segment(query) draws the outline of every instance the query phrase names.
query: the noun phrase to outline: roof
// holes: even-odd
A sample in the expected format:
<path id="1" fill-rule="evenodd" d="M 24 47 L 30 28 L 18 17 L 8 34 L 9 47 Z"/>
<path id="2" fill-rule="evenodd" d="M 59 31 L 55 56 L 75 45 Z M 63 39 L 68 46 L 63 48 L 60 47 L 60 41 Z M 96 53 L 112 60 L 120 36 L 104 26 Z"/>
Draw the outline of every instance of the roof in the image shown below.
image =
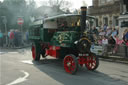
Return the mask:
<path id="1" fill-rule="evenodd" d="M 76 16 L 79 17 L 82 15 L 78 14 L 62 14 L 60 15 L 59 15 L 51 17 L 45 18 L 41 18 L 34 21 L 36 22 L 32 22 L 36 25 L 41 24 L 43 24 L 43 19 L 45 21 L 49 21 L 49 20 L 61 18 L 70 17 Z M 87 17 L 95 19 L 95 17 L 87 15 Z"/>
<path id="2" fill-rule="evenodd" d="M 78 14 L 62 14 L 60 15 L 59 15 L 51 17 L 45 18 L 44 21 L 50 20 L 53 19 L 62 18 L 69 17 L 76 16 L 80 17 L 82 15 Z M 87 17 L 92 18 L 96 19 L 95 18 L 95 17 L 87 15 Z"/>

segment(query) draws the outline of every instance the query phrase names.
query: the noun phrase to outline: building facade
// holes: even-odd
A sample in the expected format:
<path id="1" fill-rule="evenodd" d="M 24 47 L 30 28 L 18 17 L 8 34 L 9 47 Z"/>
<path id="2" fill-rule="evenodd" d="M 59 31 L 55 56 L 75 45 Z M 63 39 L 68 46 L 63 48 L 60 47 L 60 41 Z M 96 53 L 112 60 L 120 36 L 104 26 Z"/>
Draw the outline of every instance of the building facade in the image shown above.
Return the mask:
<path id="1" fill-rule="evenodd" d="M 111 27 L 115 27 L 119 25 L 118 22 L 118 18 L 122 12 L 123 8 L 122 7 L 123 2 L 122 4 L 122 0 L 93 0 L 93 5 L 89 7 L 88 14 L 92 16 L 95 16 L 96 18 L 96 26 L 100 26 L 101 27 L 105 25 L 103 24 L 105 24 Z"/>

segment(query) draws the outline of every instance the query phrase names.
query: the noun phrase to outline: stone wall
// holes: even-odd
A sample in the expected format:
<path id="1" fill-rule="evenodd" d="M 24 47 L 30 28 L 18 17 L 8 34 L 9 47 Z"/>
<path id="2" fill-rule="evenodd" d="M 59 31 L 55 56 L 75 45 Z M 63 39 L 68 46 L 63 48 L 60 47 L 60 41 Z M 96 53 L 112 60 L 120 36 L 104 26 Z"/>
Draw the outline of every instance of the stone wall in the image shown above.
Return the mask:
<path id="1" fill-rule="evenodd" d="M 109 26 L 114 27 L 112 26 L 117 26 L 116 22 L 117 21 L 113 19 L 116 19 L 118 16 L 119 18 L 119 16 L 121 12 L 121 6 L 120 1 L 116 0 L 118 1 L 116 1 L 112 4 L 113 3 L 110 4 L 106 3 L 106 5 L 100 5 L 96 6 L 94 5 L 89 7 L 89 9 L 88 14 L 92 16 L 95 16 L 98 20 L 98 26 L 102 26 L 101 27 L 105 24 L 104 19 L 105 18 L 107 18 L 108 23 L 107 21 L 108 25 Z M 94 1 L 93 2 L 94 4 Z"/>

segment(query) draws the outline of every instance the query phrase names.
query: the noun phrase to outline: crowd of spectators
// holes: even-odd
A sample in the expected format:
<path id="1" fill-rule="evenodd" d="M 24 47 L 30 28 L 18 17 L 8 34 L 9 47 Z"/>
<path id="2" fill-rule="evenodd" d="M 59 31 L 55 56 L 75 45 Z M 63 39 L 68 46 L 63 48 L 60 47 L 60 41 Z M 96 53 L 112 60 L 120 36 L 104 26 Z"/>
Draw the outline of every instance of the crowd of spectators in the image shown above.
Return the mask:
<path id="1" fill-rule="evenodd" d="M 119 28 L 117 27 L 118 28 L 112 27 L 114 28 L 110 27 L 109 27 L 106 25 L 105 24 L 103 28 L 98 28 L 98 30 L 95 26 L 92 30 L 93 36 L 95 40 L 94 42 L 99 45 L 102 45 L 104 49 L 104 53 L 106 51 L 108 51 L 107 48 L 109 49 L 109 51 L 113 52 L 111 53 L 116 53 L 118 49 L 118 48 L 120 45 L 124 45 L 125 47 L 125 56 L 128 57 L 128 52 L 127 54 L 128 46 L 128 29 L 125 30 L 123 34 L 122 39 L 119 39 L 119 35 L 118 37 L 119 32 Z"/>
<path id="2" fill-rule="evenodd" d="M 3 34 L 0 30 L 0 47 L 3 47 L 5 44 L 5 42 L 7 45 L 5 46 L 10 48 L 19 47 L 23 46 L 23 45 L 25 42 L 28 43 L 28 32 L 25 33 L 25 39 L 23 39 L 23 35 L 22 32 L 18 31 L 20 30 L 15 30 L 11 29 L 8 33 L 7 35 Z M 5 38 L 6 39 L 7 36 L 7 40 L 8 42 L 6 43 L 6 42 Z"/>

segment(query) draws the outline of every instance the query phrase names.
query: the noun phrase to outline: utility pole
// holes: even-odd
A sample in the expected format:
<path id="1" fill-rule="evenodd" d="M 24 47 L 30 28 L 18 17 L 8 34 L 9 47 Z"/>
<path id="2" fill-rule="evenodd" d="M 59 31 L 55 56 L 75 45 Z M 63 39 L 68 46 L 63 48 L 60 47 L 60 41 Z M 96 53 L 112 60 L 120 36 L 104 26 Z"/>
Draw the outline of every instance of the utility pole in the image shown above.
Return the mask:
<path id="1" fill-rule="evenodd" d="M 17 23 L 20 27 L 21 33 L 21 42 L 23 45 L 23 22 L 24 24 L 23 16 L 19 16 L 17 22 Z"/>
<path id="2" fill-rule="evenodd" d="M 5 45 L 6 44 L 7 47 L 8 43 L 8 38 L 7 25 L 7 20 L 6 16 L 2 16 L 4 25 L 5 27 L 5 31 L 6 41 Z"/>

